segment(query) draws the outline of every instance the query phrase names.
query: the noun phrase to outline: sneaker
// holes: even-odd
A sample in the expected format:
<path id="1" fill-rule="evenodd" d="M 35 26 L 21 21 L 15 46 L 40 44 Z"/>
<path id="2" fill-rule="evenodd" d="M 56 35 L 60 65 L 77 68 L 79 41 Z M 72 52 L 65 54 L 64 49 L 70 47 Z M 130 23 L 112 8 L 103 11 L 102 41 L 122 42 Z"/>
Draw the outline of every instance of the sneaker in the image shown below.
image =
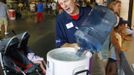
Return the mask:
<path id="1" fill-rule="evenodd" d="M 6 35 L 9 33 L 7 32 L 3 33 Z"/>

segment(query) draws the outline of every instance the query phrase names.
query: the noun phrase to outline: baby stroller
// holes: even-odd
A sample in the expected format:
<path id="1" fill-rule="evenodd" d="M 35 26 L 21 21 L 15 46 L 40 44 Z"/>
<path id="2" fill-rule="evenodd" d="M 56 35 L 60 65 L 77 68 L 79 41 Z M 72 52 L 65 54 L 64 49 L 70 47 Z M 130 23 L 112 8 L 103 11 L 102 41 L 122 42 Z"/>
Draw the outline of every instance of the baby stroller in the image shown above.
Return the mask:
<path id="1" fill-rule="evenodd" d="M 30 34 L 27 32 L 22 33 L 15 36 L 18 38 L 20 42 L 18 46 L 20 52 L 21 51 L 30 61 L 34 62 L 32 63 L 39 62 L 35 64 L 38 64 L 40 68 L 40 73 L 41 71 L 43 75 L 44 75 L 45 71 L 45 65 L 46 67 L 44 58 L 41 57 L 35 54 L 32 50 L 32 48 L 31 50 L 28 46 L 28 41 L 30 37 Z"/>
<path id="2" fill-rule="evenodd" d="M 41 75 L 38 71 L 38 66 L 34 64 L 25 57 L 25 55 L 18 51 L 19 38 L 18 40 L 18 38 L 14 36 L 14 37 L 1 40 L 0 43 L 0 60 L 2 69 L 3 75 Z"/>

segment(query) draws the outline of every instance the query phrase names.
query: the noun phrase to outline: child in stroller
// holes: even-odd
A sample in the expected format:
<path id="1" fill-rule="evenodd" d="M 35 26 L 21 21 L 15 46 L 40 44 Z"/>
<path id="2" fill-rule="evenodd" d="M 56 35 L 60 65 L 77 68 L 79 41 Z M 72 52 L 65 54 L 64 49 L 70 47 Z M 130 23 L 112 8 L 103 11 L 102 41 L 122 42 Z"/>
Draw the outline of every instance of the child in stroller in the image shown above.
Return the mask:
<path id="1" fill-rule="evenodd" d="M 4 75 L 29 75 L 33 73 L 36 73 L 36 75 L 40 75 L 38 71 L 38 67 L 32 63 L 32 62 L 28 60 L 29 59 L 25 57 L 24 54 L 20 53 L 18 50 L 19 39 L 18 38 L 14 36 L 14 37 L 1 40 L 0 43 L 0 61 L 2 69 Z"/>
<path id="2" fill-rule="evenodd" d="M 43 66 L 45 66 L 45 62 L 43 58 L 37 55 L 29 48 L 27 44 L 28 44 L 28 42 L 30 35 L 29 36 L 28 32 L 26 32 L 16 35 L 17 37 L 20 41 L 18 42 L 20 42 L 18 46 L 19 50 L 25 54 L 29 60 L 33 62 L 34 63 L 39 65 L 42 71 L 42 74 L 45 75 L 46 73 L 45 67 Z"/>
<path id="3" fill-rule="evenodd" d="M 45 62 L 43 58 L 38 56 L 34 53 L 28 53 L 27 55 L 28 59 L 32 61 L 33 63 L 38 64 L 39 64 L 39 65 L 42 70 L 42 74 L 46 75 L 44 74 L 46 74 L 46 69 L 44 68 Z"/>

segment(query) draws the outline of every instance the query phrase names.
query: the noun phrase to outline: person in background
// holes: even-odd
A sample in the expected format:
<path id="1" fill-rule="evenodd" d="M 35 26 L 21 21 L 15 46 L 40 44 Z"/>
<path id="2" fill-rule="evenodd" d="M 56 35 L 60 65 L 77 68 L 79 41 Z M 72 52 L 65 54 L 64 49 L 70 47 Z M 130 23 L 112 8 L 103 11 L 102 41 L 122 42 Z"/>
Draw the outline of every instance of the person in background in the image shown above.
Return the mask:
<path id="1" fill-rule="evenodd" d="M 50 0 L 49 2 L 48 0 L 47 7 L 48 14 L 51 14 L 52 9 L 51 4 Z"/>
<path id="2" fill-rule="evenodd" d="M 35 2 L 31 2 L 29 6 L 30 6 L 30 10 L 32 13 L 36 11 L 36 6 Z"/>
<path id="3" fill-rule="evenodd" d="M 112 1 L 108 6 L 108 8 L 114 12 L 117 18 L 117 22 L 114 27 L 114 31 L 119 27 L 119 23 L 120 25 L 122 20 L 120 16 L 121 5 L 121 1 L 115 0 L 116 1 Z M 116 38 L 116 34 L 112 34 L 115 35 Z M 119 35 L 120 35 L 120 34 L 119 33 Z"/>
<path id="4" fill-rule="evenodd" d="M 24 1 L 24 5 L 26 9 L 29 8 L 29 0 L 22 0 Z"/>
<path id="5" fill-rule="evenodd" d="M 114 26 L 113 30 L 112 31 L 106 40 L 102 48 L 100 53 L 98 55 L 100 59 L 100 61 L 103 61 L 98 65 L 101 65 L 101 67 L 100 67 L 103 74 L 100 75 L 117 75 L 117 66 L 116 62 L 121 59 L 119 59 L 120 49 L 121 49 L 119 43 L 118 39 L 117 41 L 117 36 L 115 32 L 115 26 L 116 28 L 119 24 L 120 16 L 118 16 L 120 12 L 121 11 L 119 11 L 121 7 L 120 3 L 122 2 L 118 1 L 116 2 L 114 1 L 110 3 L 108 7 L 108 8 L 114 12 L 116 17 L 117 17 L 117 21 L 115 25 Z"/>
<path id="6" fill-rule="evenodd" d="M 128 22 L 124 21 L 121 17 L 118 25 L 119 26 L 114 27 L 115 36 L 118 42 L 120 47 L 121 47 L 120 50 L 125 51 L 127 51 L 127 49 L 124 49 L 122 46 L 123 42 L 122 35 L 123 37 L 123 33 L 122 33 L 124 29 L 125 31 L 126 26 L 125 28 L 125 24 Z"/>
<path id="7" fill-rule="evenodd" d="M 87 6 L 85 1 L 86 0 L 82 1 L 82 7 L 86 7 Z"/>
<path id="8" fill-rule="evenodd" d="M 120 1 L 116 0 L 118 1 L 114 1 L 110 3 L 109 2 L 108 8 L 114 12 L 117 18 L 117 24 L 115 25 L 118 25 L 120 17 L 121 4 L 121 1 Z"/>
<path id="9" fill-rule="evenodd" d="M 56 2 L 53 1 L 51 4 L 52 10 L 53 15 L 56 15 L 56 5 L 57 7 Z"/>
<path id="10" fill-rule="evenodd" d="M 114 12 L 117 18 L 117 22 L 114 27 L 112 32 L 111 33 L 111 38 L 110 36 L 111 40 L 111 43 L 109 49 L 110 53 L 107 63 L 105 70 L 106 75 L 118 75 L 118 70 L 117 65 L 121 64 L 120 63 L 120 58 L 121 60 L 120 55 L 123 51 L 121 50 L 126 50 L 128 49 L 123 49 L 122 44 L 122 40 L 123 38 L 121 33 L 123 29 L 124 31 L 124 24 L 125 24 L 123 20 L 120 16 L 121 2 L 122 1 L 114 1 L 110 3 L 108 7 Z"/>
<path id="11" fill-rule="evenodd" d="M 43 13 L 44 9 L 44 7 L 42 1 L 39 1 L 37 5 L 36 6 L 37 10 L 36 21 L 38 23 L 42 22 L 44 19 Z"/>
<path id="12" fill-rule="evenodd" d="M 119 20 L 122 19 L 125 21 L 120 15 L 121 5 L 121 1 L 117 1 L 119 0 L 115 1 L 114 1 L 109 4 L 109 8 L 114 12 L 117 17 L 117 23 L 120 23 L 119 22 Z M 123 31 L 123 33 L 124 31 L 126 35 L 127 33 L 133 35 L 131 34 L 133 34 L 133 30 L 130 29 L 127 25 L 127 23 L 125 23 L 125 27 L 126 26 Z M 129 40 L 128 36 L 123 34 L 122 37 L 122 39 L 127 40 Z M 116 24 L 116 26 L 117 25 L 119 24 Z M 129 32 L 130 32 L 131 33 L 129 33 Z"/>
<path id="13" fill-rule="evenodd" d="M 8 34 L 7 30 L 8 22 L 8 14 L 7 16 L 8 12 L 7 14 L 8 9 L 7 5 L 2 2 L 4 1 L 0 1 L 0 33 L 2 29 L 2 25 L 4 25 L 5 31 L 4 29 L 5 33 L 3 34 L 7 35 Z"/>
<path id="14" fill-rule="evenodd" d="M 120 20 L 119 24 L 121 24 L 122 28 L 121 30 L 120 28 L 120 34 L 122 38 L 122 41 L 126 40 L 127 41 L 131 40 L 129 37 L 133 36 L 134 32 L 134 31 L 129 28 L 127 24 L 128 24 L 128 21 L 127 21 L 122 18 L 120 18 Z"/>
<path id="15" fill-rule="evenodd" d="M 19 11 L 22 12 L 24 6 L 22 2 L 19 2 L 18 7 L 19 7 Z"/>
<path id="16" fill-rule="evenodd" d="M 128 25 L 128 21 L 127 21 L 123 19 L 122 19 L 124 23 L 123 24 L 123 28 L 121 33 L 123 40 L 130 41 L 131 40 L 130 37 L 134 37 L 134 30 L 132 28 L 131 30 L 129 26 Z"/>

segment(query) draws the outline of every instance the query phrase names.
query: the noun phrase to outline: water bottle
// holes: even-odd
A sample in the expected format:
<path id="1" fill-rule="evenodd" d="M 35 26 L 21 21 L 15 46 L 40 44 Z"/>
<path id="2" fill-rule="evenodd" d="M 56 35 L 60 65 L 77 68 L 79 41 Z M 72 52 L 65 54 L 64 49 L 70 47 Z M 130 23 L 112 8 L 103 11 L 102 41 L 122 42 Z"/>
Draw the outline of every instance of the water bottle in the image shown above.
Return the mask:
<path id="1" fill-rule="evenodd" d="M 105 40 L 111 32 L 113 27 L 116 23 L 116 17 L 114 13 L 107 8 L 103 6 L 96 6 L 96 7 L 92 9 L 90 13 L 89 13 L 87 17 L 79 28 L 75 33 L 75 36 L 77 40 L 77 42 L 81 48 L 80 49 L 76 54 L 80 56 L 85 51 L 83 50 L 88 50 L 93 53 L 98 52 L 100 51 L 102 46 L 105 41 Z"/>

